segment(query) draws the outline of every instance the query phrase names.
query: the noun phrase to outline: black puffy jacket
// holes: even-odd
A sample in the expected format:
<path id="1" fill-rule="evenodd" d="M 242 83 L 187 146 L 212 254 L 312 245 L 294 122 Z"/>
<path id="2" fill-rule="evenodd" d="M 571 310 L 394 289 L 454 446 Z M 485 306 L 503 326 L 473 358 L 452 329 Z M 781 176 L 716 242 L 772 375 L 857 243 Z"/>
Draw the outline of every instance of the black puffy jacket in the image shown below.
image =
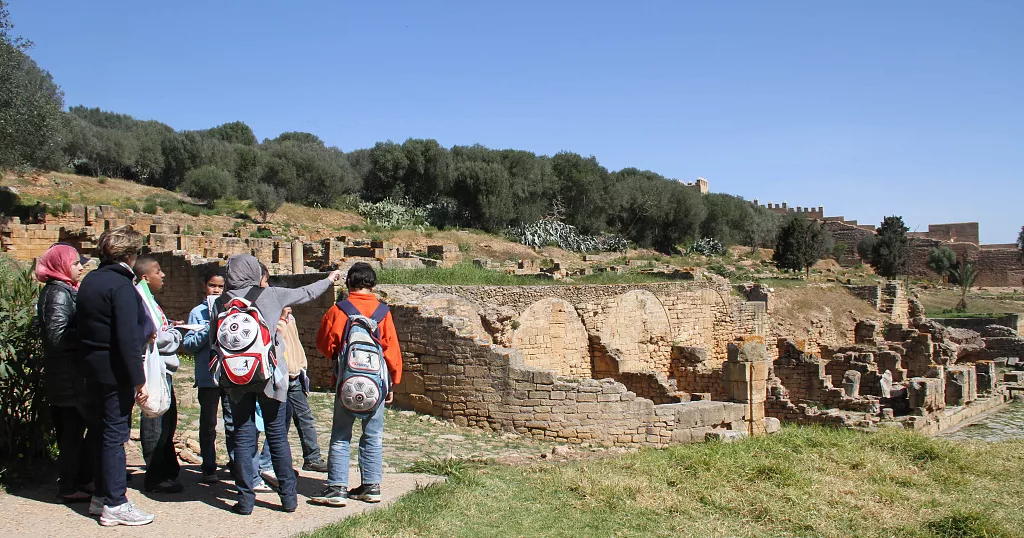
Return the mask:
<path id="1" fill-rule="evenodd" d="M 52 279 L 44 287 L 40 295 L 37 306 L 37 312 L 41 326 L 44 354 L 45 389 L 49 404 L 64 407 L 72 407 L 86 401 L 86 395 L 84 378 L 79 372 L 80 365 L 75 364 L 81 360 L 81 348 L 75 316 L 77 291 L 66 283 Z"/>

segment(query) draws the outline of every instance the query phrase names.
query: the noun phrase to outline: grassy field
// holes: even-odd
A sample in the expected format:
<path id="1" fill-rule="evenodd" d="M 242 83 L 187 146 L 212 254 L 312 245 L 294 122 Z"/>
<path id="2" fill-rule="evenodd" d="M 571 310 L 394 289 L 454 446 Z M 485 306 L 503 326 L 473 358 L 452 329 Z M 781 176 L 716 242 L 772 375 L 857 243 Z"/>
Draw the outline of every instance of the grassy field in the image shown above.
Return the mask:
<path id="1" fill-rule="evenodd" d="M 433 537 L 606 536 L 752 536 L 1007 537 L 1024 536 L 1024 483 L 1014 479 L 1024 473 L 1024 441 L 981 444 L 952 443 L 894 430 L 873 434 L 815 428 L 786 427 L 781 434 L 730 444 L 685 445 L 602 459 L 521 467 L 440 462 L 421 464 L 421 470 L 449 473 L 450 481 L 411 494 L 390 507 L 346 520 L 308 535 L 314 538 L 341 536 Z"/>
<path id="2" fill-rule="evenodd" d="M 968 305 L 967 314 L 998 314 L 1020 312 L 1024 312 L 1024 293 L 1003 291 L 997 292 L 974 289 L 968 293 L 967 299 Z M 934 288 L 919 291 L 919 296 L 928 316 L 939 317 L 945 317 L 950 315 L 960 299 L 962 293 L 957 289 Z"/>

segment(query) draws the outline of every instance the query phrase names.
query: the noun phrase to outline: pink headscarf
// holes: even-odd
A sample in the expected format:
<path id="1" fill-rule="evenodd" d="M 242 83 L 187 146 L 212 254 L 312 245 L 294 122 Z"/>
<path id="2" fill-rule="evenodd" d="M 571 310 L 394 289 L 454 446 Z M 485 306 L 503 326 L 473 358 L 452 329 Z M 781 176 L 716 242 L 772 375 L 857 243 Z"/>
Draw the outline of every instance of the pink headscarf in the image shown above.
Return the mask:
<path id="1" fill-rule="evenodd" d="M 77 250 L 70 245 L 58 244 L 50 247 L 38 260 L 36 267 L 36 278 L 44 283 L 54 279 L 67 283 L 77 290 L 79 283 L 73 281 L 71 274 L 71 265 L 80 260 L 80 256 Z"/>

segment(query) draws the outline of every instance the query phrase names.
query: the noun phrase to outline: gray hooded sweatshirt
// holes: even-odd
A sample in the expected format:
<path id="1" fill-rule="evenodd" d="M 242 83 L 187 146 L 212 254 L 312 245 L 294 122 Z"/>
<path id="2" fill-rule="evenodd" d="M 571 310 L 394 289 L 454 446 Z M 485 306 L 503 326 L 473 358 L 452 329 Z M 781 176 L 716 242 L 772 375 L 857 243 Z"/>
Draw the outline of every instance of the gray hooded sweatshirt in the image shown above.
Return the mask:
<path id="1" fill-rule="evenodd" d="M 298 288 L 267 287 L 255 301 L 255 306 L 266 320 L 275 343 L 277 342 L 277 322 L 280 318 L 285 307 L 308 302 L 318 297 L 330 289 L 333 283 L 328 277 L 311 284 Z M 258 260 L 251 255 L 243 254 L 230 257 L 227 262 L 225 293 L 232 297 L 242 297 L 253 287 L 259 285 L 262 275 Z M 287 365 L 279 364 L 274 373 L 273 379 L 267 382 L 263 392 L 268 397 L 281 402 L 286 402 L 289 382 Z M 244 393 L 252 391 L 245 389 L 229 389 L 232 400 L 239 400 Z"/>

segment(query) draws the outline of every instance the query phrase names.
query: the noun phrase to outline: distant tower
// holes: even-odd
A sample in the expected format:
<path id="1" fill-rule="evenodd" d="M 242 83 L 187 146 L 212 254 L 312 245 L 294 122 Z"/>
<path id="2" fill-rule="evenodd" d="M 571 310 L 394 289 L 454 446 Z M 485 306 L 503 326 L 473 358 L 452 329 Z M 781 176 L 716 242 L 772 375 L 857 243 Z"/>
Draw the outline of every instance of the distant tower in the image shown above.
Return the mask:
<path id="1" fill-rule="evenodd" d="M 695 186 L 700 194 L 707 194 L 709 191 L 709 185 L 708 180 L 702 177 L 698 177 L 695 182 Z"/>

